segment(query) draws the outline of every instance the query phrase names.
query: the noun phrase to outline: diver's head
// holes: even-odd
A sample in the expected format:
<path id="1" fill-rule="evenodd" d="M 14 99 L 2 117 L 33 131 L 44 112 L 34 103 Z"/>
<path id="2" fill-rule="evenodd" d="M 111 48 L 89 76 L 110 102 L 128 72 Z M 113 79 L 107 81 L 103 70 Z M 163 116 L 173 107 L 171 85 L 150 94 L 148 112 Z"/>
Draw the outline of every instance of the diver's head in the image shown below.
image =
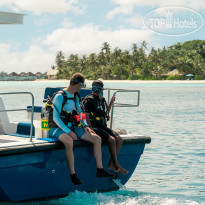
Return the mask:
<path id="1" fill-rule="evenodd" d="M 95 80 L 92 84 L 92 91 L 97 94 L 99 95 L 103 92 L 103 88 L 104 86 L 102 81 L 100 80 Z"/>
<path id="2" fill-rule="evenodd" d="M 84 84 L 85 80 L 85 76 L 84 78 L 83 74 L 79 73 L 75 73 L 70 79 L 70 86 L 74 87 L 77 93 L 78 92 L 79 92 L 81 88 L 85 88 L 86 86 L 85 82 Z"/>

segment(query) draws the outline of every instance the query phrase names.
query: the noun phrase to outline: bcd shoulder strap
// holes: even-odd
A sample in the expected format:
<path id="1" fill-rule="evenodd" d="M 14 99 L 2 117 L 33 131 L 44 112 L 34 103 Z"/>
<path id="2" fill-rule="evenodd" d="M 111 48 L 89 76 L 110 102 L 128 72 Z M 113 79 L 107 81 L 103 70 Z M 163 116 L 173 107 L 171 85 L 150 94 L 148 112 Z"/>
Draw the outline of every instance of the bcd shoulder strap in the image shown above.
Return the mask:
<path id="1" fill-rule="evenodd" d="M 107 111 L 106 114 L 106 118 L 108 122 L 109 120 L 109 114 L 108 109 L 108 105 L 104 97 L 102 97 L 103 100 Z"/>
<path id="2" fill-rule="evenodd" d="M 61 90 L 57 92 L 60 93 L 64 96 L 63 97 L 62 109 L 67 101 L 68 100 L 73 100 L 74 101 L 76 110 L 77 110 L 77 100 L 76 96 L 78 96 L 80 106 L 82 101 L 80 96 L 78 92 L 74 93 L 74 97 L 67 97 L 67 95 L 65 91 L 64 90 Z M 82 106 L 81 107 L 83 110 Z"/>
<path id="3" fill-rule="evenodd" d="M 64 107 L 65 103 L 66 103 L 68 98 L 67 99 L 67 95 L 65 91 L 63 90 L 58 91 L 56 94 L 58 94 L 58 93 L 63 95 L 63 99 L 62 108 Z"/>
<path id="4" fill-rule="evenodd" d="M 82 111 L 84 111 L 84 107 L 81 96 L 80 95 L 77 91 L 75 94 L 74 92 L 74 96 L 76 107 L 76 111 L 77 109 L 77 100 L 76 96 L 77 96 L 79 100 L 79 104 L 81 108 Z"/>

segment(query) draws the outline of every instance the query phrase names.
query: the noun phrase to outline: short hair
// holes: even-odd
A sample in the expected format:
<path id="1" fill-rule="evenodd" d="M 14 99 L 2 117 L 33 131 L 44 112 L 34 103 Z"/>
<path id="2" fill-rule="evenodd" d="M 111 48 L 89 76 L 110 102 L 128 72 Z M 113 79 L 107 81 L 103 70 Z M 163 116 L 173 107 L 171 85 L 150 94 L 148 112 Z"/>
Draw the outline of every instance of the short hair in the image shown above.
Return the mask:
<path id="1" fill-rule="evenodd" d="M 75 73 L 70 79 L 70 85 L 74 86 L 75 85 L 79 83 L 84 83 L 85 79 L 86 78 L 82 75 L 84 74 L 79 73 Z"/>
<path id="2" fill-rule="evenodd" d="M 100 80 L 95 80 L 94 82 L 93 80 L 92 86 L 99 85 L 102 87 L 104 87 L 104 85 L 102 81 Z"/>

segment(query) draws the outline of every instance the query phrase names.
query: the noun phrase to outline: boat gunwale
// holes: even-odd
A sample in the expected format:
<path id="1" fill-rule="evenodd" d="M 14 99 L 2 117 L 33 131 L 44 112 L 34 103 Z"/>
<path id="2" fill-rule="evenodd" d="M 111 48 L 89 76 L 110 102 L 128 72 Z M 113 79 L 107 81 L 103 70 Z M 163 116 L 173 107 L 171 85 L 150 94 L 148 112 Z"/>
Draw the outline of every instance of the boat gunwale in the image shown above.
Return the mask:
<path id="1" fill-rule="evenodd" d="M 37 152 L 55 150 L 60 149 L 64 149 L 64 147 L 62 143 L 58 142 L 45 142 L 45 141 L 41 143 L 34 143 L 15 146 L 3 147 L 0 148 L 0 157 L 8 156 L 13 155 L 23 154 Z M 122 137 L 123 139 L 123 144 L 147 144 L 151 143 L 151 138 L 147 136 L 125 136 L 127 137 Z M 77 147 L 92 146 L 92 144 L 88 142 L 79 140 L 80 141 L 74 141 L 74 148 Z M 105 143 L 103 143 L 103 146 L 107 144 Z"/>

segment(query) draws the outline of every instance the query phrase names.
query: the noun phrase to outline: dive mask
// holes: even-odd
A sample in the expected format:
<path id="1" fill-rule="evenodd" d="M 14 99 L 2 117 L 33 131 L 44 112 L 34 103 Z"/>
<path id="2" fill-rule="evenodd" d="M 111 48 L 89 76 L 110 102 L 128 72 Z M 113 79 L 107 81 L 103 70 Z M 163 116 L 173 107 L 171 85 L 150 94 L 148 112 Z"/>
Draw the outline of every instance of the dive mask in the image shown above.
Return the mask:
<path id="1" fill-rule="evenodd" d="M 81 82 L 78 83 L 84 88 L 86 88 L 86 84 Z"/>
<path id="2" fill-rule="evenodd" d="M 72 81 L 76 83 L 79 83 L 84 89 L 86 86 L 86 84 L 81 82 L 75 77 L 74 78 Z"/>
<path id="3" fill-rule="evenodd" d="M 103 91 L 103 87 L 99 86 L 92 86 L 92 91 L 97 93 L 101 93 Z"/>

